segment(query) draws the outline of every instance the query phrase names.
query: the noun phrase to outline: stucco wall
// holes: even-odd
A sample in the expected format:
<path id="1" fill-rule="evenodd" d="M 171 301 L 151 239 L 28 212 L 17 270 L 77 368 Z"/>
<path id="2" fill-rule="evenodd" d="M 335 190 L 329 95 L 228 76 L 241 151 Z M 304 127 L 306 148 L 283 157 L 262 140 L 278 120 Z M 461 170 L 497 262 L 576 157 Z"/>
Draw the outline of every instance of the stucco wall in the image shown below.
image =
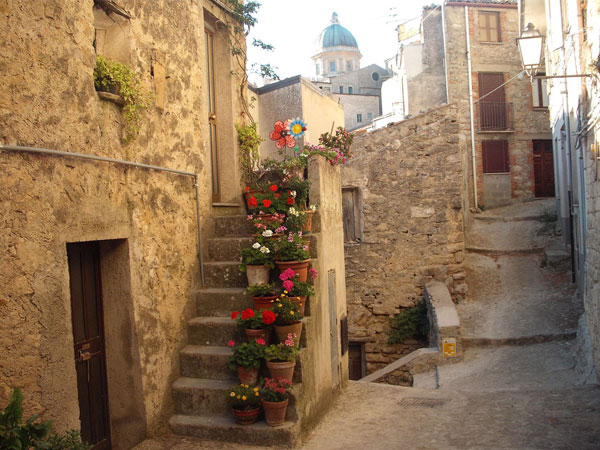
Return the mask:
<path id="1" fill-rule="evenodd" d="M 365 341 L 367 365 L 369 373 L 416 349 L 416 342 L 399 345 L 388 345 L 388 319 L 405 307 L 413 306 L 421 299 L 425 284 L 433 279 L 446 282 L 455 300 L 463 298 L 467 288 L 463 266 L 464 254 L 463 219 L 463 176 L 461 162 L 466 147 L 464 122 L 457 121 L 456 107 L 444 106 L 428 113 L 355 138 L 353 149 L 356 155 L 342 170 L 342 186 L 359 188 L 363 202 L 356 205 L 362 218 L 363 232 L 359 242 L 346 243 L 346 278 L 349 314 L 350 339 Z"/>
<path id="2" fill-rule="evenodd" d="M 164 431 L 172 408 L 171 383 L 179 372 L 178 351 L 186 342 L 187 320 L 194 304 L 190 292 L 199 282 L 194 185 L 192 179 L 171 174 L 61 157 L 1 152 L 0 200 L 2 207 L 0 242 L 3 253 L 0 275 L 0 404 L 4 404 L 15 386 L 24 390 L 26 414 L 41 413 L 44 419 L 54 419 L 57 430 L 80 427 L 74 359 L 66 242 L 120 239 L 126 245 L 116 254 L 122 271 L 117 292 L 110 276 L 105 277 L 107 312 L 120 309 L 117 302 L 125 302 L 119 311 L 132 315 L 134 326 L 126 321 L 123 329 L 113 330 L 108 323 L 107 340 L 111 334 L 132 343 L 128 367 L 139 378 L 120 394 L 135 396 L 143 402 L 128 418 L 136 417 L 151 435 Z M 137 139 L 126 148 L 121 144 L 122 120 L 118 106 L 100 99 L 94 90 L 93 73 L 95 62 L 93 1 L 50 0 L 42 2 L 12 0 L 0 4 L 0 23 L 4 30 L 0 48 L 4 95 L 0 97 L 0 141 L 5 144 L 43 147 L 131 160 L 193 172 L 199 174 L 202 221 L 211 213 L 204 52 L 204 11 L 223 18 L 223 12 L 210 1 L 189 2 L 169 1 L 168 5 L 124 0 L 118 3 L 131 13 L 129 62 L 155 96 Z M 222 73 L 218 86 L 225 182 L 223 201 L 238 199 L 240 190 L 232 124 L 239 108 L 234 88 L 237 81 L 230 73 L 229 48 L 222 46 L 216 55 Z M 109 366 L 109 391 L 113 380 Z"/>
<path id="3" fill-rule="evenodd" d="M 371 123 L 372 119 L 368 119 L 368 113 L 371 113 L 373 118 L 378 116 L 380 113 L 380 97 L 375 95 L 343 94 L 333 94 L 333 98 L 338 99 L 344 108 L 345 120 L 345 128 L 349 130 L 365 126 Z M 362 122 L 357 122 L 357 114 L 362 114 Z"/>
<path id="4" fill-rule="evenodd" d="M 304 141 L 308 143 L 318 143 L 319 136 L 323 133 L 328 132 L 344 124 L 344 107 L 329 95 L 319 90 L 307 81 L 303 80 L 302 85 L 302 116 L 307 124 L 307 129 Z"/>

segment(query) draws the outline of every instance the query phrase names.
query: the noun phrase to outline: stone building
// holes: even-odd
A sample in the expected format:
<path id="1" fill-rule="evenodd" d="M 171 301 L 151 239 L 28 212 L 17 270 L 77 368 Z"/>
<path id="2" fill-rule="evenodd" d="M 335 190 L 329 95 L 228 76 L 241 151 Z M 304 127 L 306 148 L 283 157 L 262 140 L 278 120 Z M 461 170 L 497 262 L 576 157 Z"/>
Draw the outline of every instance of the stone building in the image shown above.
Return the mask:
<path id="1" fill-rule="evenodd" d="M 347 356 L 341 342 L 341 322 L 346 314 L 339 168 L 333 168 L 321 158 L 310 159 L 311 197 L 320 202 L 311 249 L 319 255 L 313 262 L 322 275 L 305 329 L 307 337 L 298 373 L 303 379 L 284 428 L 255 430 L 234 425 L 223 398 L 231 381 L 226 340 L 236 331 L 228 316 L 231 309 L 249 306 L 239 268 L 239 248 L 251 239 L 238 236 L 246 224 L 234 124 L 246 121 L 226 25 L 233 20 L 222 0 L 153 2 L 88 0 L 82 2 L 13 0 L 0 3 L 1 36 L 0 65 L 4 68 L 0 101 L 0 200 L 2 206 L 0 292 L 0 404 L 3 408 L 15 387 L 24 392 L 25 418 L 35 413 L 54 421 L 55 430 L 81 429 L 84 438 L 102 448 L 125 449 L 168 430 L 226 440 L 250 442 L 252 438 L 275 444 L 291 444 L 299 432 L 324 411 L 347 380 Z M 130 66 L 153 99 L 141 119 L 138 137 L 126 146 L 123 142 L 124 124 L 119 96 L 96 92 L 93 79 L 97 53 Z"/>
<path id="2" fill-rule="evenodd" d="M 343 105 L 345 113 L 345 127 L 349 130 L 365 127 L 371 123 L 373 118 L 381 114 L 381 87 L 383 82 L 389 75 L 387 70 L 375 64 L 360 68 L 361 55 L 356 40 L 350 31 L 340 25 L 338 15 L 334 12 L 329 26 L 324 29 L 317 39 L 317 50 L 313 57 L 315 64 L 315 77 L 312 81 L 318 88 L 328 92 Z"/>
<path id="3" fill-rule="evenodd" d="M 580 361 L 578 369 L 583 381 L 600 380 L 600 153 L 598 117 L 599 96 L 598 81 L 599 73 L 600 37 L 596 31 L 600 25 L 600 2 L 593 0 L 582 2 L 571 0 L 552 1 L 534 0 L 521 0 L 519 4 L 521 12 L 520 29 L 524 30 L 529 24 L 545 37 L 542 64 L 533 76 L 548 76 L 547 80 L 533 78 L 533 86 L 541 85 L 548 90 L 552 136 L 552 146 L 555 165 L 556 183 L 556 210 L 563 235 L 565 249 L 572 255 L 572 272 L 580 293 L 583 297 L 585 311 L 579 323 L 578 338 Z"/>

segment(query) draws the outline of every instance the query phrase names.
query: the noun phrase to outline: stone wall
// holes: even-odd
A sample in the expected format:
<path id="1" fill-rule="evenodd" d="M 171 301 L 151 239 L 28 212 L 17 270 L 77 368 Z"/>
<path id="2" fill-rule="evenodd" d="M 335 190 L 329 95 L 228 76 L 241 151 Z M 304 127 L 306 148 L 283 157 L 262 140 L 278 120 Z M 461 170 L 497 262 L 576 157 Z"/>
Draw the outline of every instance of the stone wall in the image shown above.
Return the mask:
<path id="1" fill-rule="evenodd" d="M 107 339 L 116 335 L 115 341 L 107 342 L 107 354 L 117 343 L 126 343 L 122 370 L 132 374 L 130 384 L 115 386 L 109 378 L 109 395 L 125 404 L 110 406 L 118 419 L 139 421 L 137 429 L 152 435 L 165 431 L 172 408 L 171 383 L 179 372 L 178 352 L 186 342 L 187 321 L 194 306 L 192 293 L 199 283 L 194 179 L 172 174 L 79 159 L 2 151 L 0 155 L 1 250 L 0 293 L 0 405 L 4 405 L 15 387 L 21 387 L 25 396 L 25 414 L 41 413 L 43 419 L 54 419 L 56 429 L 80 428 L 74 356 L 66 243 L 102 240 L 106 316 L 118 318 L 122 327 L 107 323 Z M 212 213 L 204 57 L 204 23 L 212 17 L 227 20 L 222 10 L 211 1 L 154 3 L 123 0 L 117 2 L 132 15 L 126 36 L 131 45 L 119 45 L 119 53 L 128 49 L 127 61 L 155 96 L 137 139 L 127 147 L 120 142 L 123 131 L 120 107 L 100 99 L 94 89 L 93 74 L 95 63 L 94 2 L 8 0 L 0 2 L 0 27 L 9 31 L 0 37 L 0 65 L 3 69 L 3 94 L 0 98 L 0 142 L 4 144 L 43 147 L 130 160 L 198 173 L 202 228 Z M 217 42 L 218 80 L 223 174 L 223 201 L 235 202 L 241 198 L 233 124 L 240 117 L 228 45 Z M 131 411 L 122 410 L 131 397 L 139 401 Z M 123 442 L 113 442 L 113 449 L 132 444 Z M 114 422 L 113 431 L 124 425 Z"/>
<path id="2" fill-rule="evenodd" d="M 457 120 L 458 115 L 455 106 L 444 106 L 419 116 L 355 138 L 353 149 L 356 156 L 342 170 L 343 188 L 357 188 L 361 199 L 355 206 L 362 222 L 362 234 L 356 242 L 346 242 L 346 278 L 349 314 L 350 340 L 366 341 L 367 369 L 369 373 L 410 352 L 420 345 L 416 341 L 401 345 L 387 345 L 389 319 L 403 308 L 412 306 L 421 300 L 425 284 L 431 280 L 438 280 L 447 284 L 455 300 L 463 299 L 466 290 L 464 266 L 463 207 L 463 184 L 462 161 L 465 150 L 465 123 Z"/>

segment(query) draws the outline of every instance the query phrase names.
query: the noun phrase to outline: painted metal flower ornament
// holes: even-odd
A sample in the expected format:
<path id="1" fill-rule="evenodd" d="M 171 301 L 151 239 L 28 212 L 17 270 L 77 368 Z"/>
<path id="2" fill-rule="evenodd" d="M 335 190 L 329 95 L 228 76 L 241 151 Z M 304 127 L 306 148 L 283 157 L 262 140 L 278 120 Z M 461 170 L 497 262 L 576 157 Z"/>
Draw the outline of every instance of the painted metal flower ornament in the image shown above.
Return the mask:
<path id="1" fill-rule="evenodd" d="M 274 124 L 274 129 L 269 136 L 271 140 L 275 141 L 275 144 L 278 149 L 282 149 L 286 147 L 292 148 L 296 145 L 296 141 L 289 133 L 290 120 L 286 120 L 285 122 L 281 121 L 276 121 Z"/>
<path id="2" fill-rule="evenodd" d="M 299 118 L 296 118 L 289 122 L 289 133 L 296 139 L 297 139 L 303 136 L 305 131 L 306 131 L 306 124 L 303 120 Z"/>

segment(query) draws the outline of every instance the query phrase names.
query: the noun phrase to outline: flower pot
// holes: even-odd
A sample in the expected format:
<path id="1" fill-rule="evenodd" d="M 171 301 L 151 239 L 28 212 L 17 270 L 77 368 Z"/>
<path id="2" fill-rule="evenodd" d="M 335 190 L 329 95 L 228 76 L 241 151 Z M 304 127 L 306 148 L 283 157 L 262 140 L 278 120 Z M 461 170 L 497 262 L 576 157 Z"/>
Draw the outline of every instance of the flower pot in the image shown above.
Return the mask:
<path id="1" fill-rule="evenodd" d="M 281 362 L 277 361 L 267 361 L 266 364 L 269 370 L 271 377 L 276 379 L 278 377 L 291 381 L 293 377 L 296 361 L 285 361 Z"/>
<path id="2" fill-rule="evenodd" d="M 256 266 L 246 265 L 246 272 L 248 283 L 249 285 L 254 284 L 265 284 L 269 282 L 270 268 L 267 266 Z"/>
<path id="3" fill-rule="evenodd" d="M 275 325 L 274 329 L 279 342 L 285 342 L 289 333 L 296 334 L 296 338 L 294 340 L 297 346 L 300 340 L 302 329 L 302 323 L 303 322 L 299 321 L 295 323 L 290 325 Z"/>
<path id="4" fill-rule="evenodd" d="M 268 309 L 272 307 L 274 302 L 277 298 L 276 294 L 275 296 L 261 297 L 254 297 L 253 295 L 252 299 L 254 303 L 254 309 L 258 311 L 264 309 Z"/>
<path id="5" fill-rule="evenodd" d="M 248 340 L 248 342 L 252 342 L 258 338 L 262 338 L 265 342 L 265 345 L 269 345 L 271 338 L 271 328 L 261 329 L 256 330 L 252 329 L 245 329 L 246 336 Z"/>
<path id="6" fill-rule="evenodd" d="M 258 374 L 259 370 L 258 368 L 254 369 L 247 369 L 242 366 L 238 366 L 237 369 L 238 377 L 240 381 L 240 384 L 252 385 L 256 385 L 258 380 Z"/>
<path id="7" fill-rule="evenodd" d="M 303 211 L 307 216 L 306 220 L 303 226 L 302 225 L 302 230 L 303 234 L 312 232 L 312 219 L 314 212 L 315 211 L 309 210 L 305 210 L 307 211 Z"/>
<path id="8" fill-rule="evenodd" d="M 260 406 L 250 410 L 237 410 L 232 408 L 231 410 L 235 418 L 237 423 L 243 425 L 249 425 L 255 423 L 257 419 L 260 412 Z"/>
<path id="9" fill-rule="evenodd" d="M 289 268 L 291 268 L 299 277 L 299 281 L 306 282 L 308 273 L 308 267 L 311 260 L 308 259 L 304 261 L 275 261 L 279 269 L 282 272 Z"/>
<path id="10" fill-rule="evenodd" d="M 289 301 L 295 303 L 299 306 L 299 310 L 300 314 L 304 316 L 305 312 L 305 307 L 307 299 L 307 297 L 305 296 L 298 297 L 287 297 Z"/>
<path id="11" fill-rule="evenodd" d="M 277 426 L 283 424 L 285 421 L 286 412 L 289 400 L 289 399 L 278 402 L 270 402 L 263 400 L 261 400 L 265 414 L 266 423 L 270 426 Z"/>

